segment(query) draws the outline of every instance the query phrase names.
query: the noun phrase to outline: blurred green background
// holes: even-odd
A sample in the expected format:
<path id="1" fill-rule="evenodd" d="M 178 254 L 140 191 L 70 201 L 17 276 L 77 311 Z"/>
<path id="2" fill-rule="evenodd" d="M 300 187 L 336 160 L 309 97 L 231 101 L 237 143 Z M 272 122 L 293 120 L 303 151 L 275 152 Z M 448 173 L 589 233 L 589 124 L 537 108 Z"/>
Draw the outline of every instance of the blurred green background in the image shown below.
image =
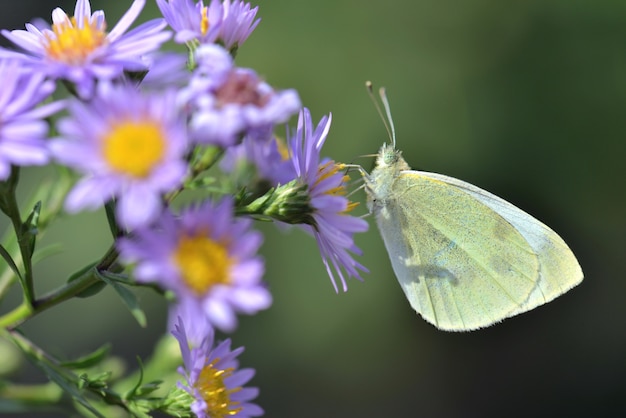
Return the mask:
<path id="1" fill-rule="evenodd" d="M 549 304 L 488 329 L 462 334 L 438 331 L 413 312 L 396 281 L 381 240 L 371 218 L 371 231 L 356 238 L 365 255 L 360 259 L 370 270 L 363 283 L 351 281 L 348 292 L 335 295 L 312 239 L 296 230 L 284 233 L 264 224 L 267 279 L 275 299 L 272 308 L 253 317 L 243 317 L 233 344 L 247 346 L 241 364 L 257 369 L 253 383 L 262 389 L 258 402 L 270 417 L 384 417 L 617 416 L 626 414 L 626 233 L 624 163 L 626 147 L 626 2 L 599 0 L 593 2 L 574 0 L 477 1 L 390 0 L 383 2 L 273 0 L 257 2 L 262 23 L 239 51 L 238 64 L 256 69 L 275 87 L 296 89 L 316 120 L 331 111 L 334 120 L 324 153 L 340 161 L 355 161 L 370 169 L 372 161 L 358 156 L 376 152 L 387 136 L 364 89 L 365 79 L 387 88 L 397 129 L 398 143 L 411 167 L 452 175 L 486 189 L 519 206 L 555 229 L 575 251 L 586 275 L 583 284 Z M 111 340 L 115 352 L 134 364 L 135 355 L 148 356 L 156 339 L 163 333 L 166 313 L 164 304 L 148 291 L 140 294 L 150 316 L 148 329 L 141 329 L 111 291 L 92 299 L 71 301 L 32 320 L 23 327 L 26 333 L 51 352 L 78 355 Z M 61 221 L 46 234 L 45 243 L 63 241 L 65 252 L 38 265 L 39 293 L 60 285 L 71 271 L 96 258 L 110 245 L 103 213 L 88 213 Z M 3 28 L 19 28 L 34 15 L 48 18 L 56 3 L 48 1 L 3 3 Z M 131 1 L 93 1 L 94 8 L 104 8 L 111 28 Z M 22 187 L 25 196 L 46 171 L 30 170 Z M 151 1 L 141 18 L 156 16 L 157 10 Z M 65 3 L 65 10 L 73 10 L 73 1 Z"/>

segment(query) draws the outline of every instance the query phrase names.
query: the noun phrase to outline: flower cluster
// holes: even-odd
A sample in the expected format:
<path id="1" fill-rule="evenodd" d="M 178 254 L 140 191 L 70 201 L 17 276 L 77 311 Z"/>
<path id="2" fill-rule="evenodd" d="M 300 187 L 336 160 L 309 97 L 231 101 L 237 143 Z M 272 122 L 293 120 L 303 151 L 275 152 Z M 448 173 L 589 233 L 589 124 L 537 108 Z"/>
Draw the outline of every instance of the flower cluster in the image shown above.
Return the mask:
<path id="1" fill-rule="evenodd" d="M 237 67 L 234 56 L 259 23 L 257 8 L 240 0 L 211 0 L 207 6 L 202 0 L 155 0 L 163 16 L 128 30 L 142 10 L 146 0 L 134 0 L 126 13 L 110 31 L 103 10 L 92 12 L 89 0 L 77 0 L 73 17 L 58 8 L 52 12 L 52 26 L 37 22 L 26 25 L 26 30 L 1 31 L 21 51 L 0 49 L 0 76 L 4 84 L 0 96 L 0 181 L 7 180 L 15 167 L 52 162 L 72 170 L 78 180 L 65 197 L 64 209 L 69 213 L 105 208 L 116 240 L 112 260 L 121 262 L 133 284 L 157 286 L 171 297 L 169 325 L 181 348 L 186 384 L 181 386 L 193 399 L 190 410 L 198 417 L 259 416 L 264 412 L 251 402 L 258 390 L 241 387 L 253 377 L 253 370 L 238 370 L 237 356 L 243 349 L 230 350 L 230 339 L 214 345 L 215 331 L 232 332 L 238 327 L 238 314 L 252 315 L 272 305 L 272 294 L 264 281 L 265 263 L 258 253 L 264 237 L 252 228 L 254 218 L 272 219 L 279 224 L 296 224 L 314 237 L 335 290 L 347 290 L 347 279 L 368 271 L 352 257 L 361 253 L 353 240 L 353 234 L 367 230 L 367 222 L 350 214 L 355 205 L 348 200 L 345 166 L 320 156 L 329 132 L 332 116 L 324 116 L 316 126 L 295 90 L 276 90 L 252 69 Z M 73 97 L 43 105 L 55 88 L 55 81 L 64 81 Z M 274 134 L 275 127 L 287 122 L 298 112 L 297 128 L 283 141 Z M 170 38 L 189 47 L 188 54 L 159 52 L 160 46 Z M 202 198 L 191 204 L 178 204 L 177 196 L 191 190 Z M 48 117 L 60 111 L 66 112 L 56 120 L 56 136 L 48 139 Z"/>

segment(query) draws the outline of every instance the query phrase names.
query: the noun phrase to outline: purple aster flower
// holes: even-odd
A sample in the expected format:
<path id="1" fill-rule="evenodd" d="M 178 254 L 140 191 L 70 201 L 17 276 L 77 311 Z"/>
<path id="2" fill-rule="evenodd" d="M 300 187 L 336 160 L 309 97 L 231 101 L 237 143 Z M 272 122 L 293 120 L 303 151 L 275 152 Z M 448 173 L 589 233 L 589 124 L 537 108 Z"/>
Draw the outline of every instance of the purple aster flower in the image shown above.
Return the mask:
<path id="1" fill-rule="evenodd" d="M 367 231 L 369 225 L 362 219 L 347 214 L 356 206 L 346 198 L 346 177 L 342 171 L 345 167 L 329 159 L 320 160 L 320 151 L 326 139 L 331 123 L 331 116 L 323 117 L 314 130 L 309 110 L 305 108 L 299 114 L 297 130 L 290 141 L 290 148 L 293 164 L 299 181 L 307 185 L 310 198 L 309 204 L 312 208 L 313 225 L 302 225 L 315 236 L 325 265 L 334 287 L 337 292 L 334 272 L 339 276 L 344 291 L 348 290 L 342 269 L 350 276 L 362 280 L 358 270 L 367 272 L 366 268 L 354 260 L 350 253 L 361 255 L 360 249 L 354 244 L 352 237 L 354 233 Z"/>
<path id="2" fill-rule="evenodd" d="M 261 281 L 264 270 L 263 261 L 256 253 L 262 242 L 262 234 L 250 230 L 251 219 L 233 218 L 233 201 L 229 197 L 216 204 L 208 201 L 198 206 L 187 208 L 176 219 L 170 212 L 165 212 L 154 226 L 136 230 L 134 237 L 120 240 L 118 245 L 123 261 L 137 263 L 133 274 L 139 282 L 156 282 L 166 289 L 172 290 L 177 297 L 177 303 L 170 317 L 183 316 L 187 323 L 207 322 L 224 331 L 233 331 L 237 324 L 236 312 L 252 314 L 269 307 L 272 301 L 271 295 Z"/>
<path id="3" fill-rule="evenodd" d="M 225 0 L 222 4 L 221 0 L 212 0 L 207 7 L 202 0 L 195 2 L 192 0 L 156 0 L 158 6 L 169 25 L 176 31 L 175 41 L 179 43 L 189 43 L 193 41 L 202 44 L 219 42 L 229 50 L 236 48 L 246 40 L 258 24 L 261 19 L 255 19 L 258 7 L 251 9 L 250 4 L 240 0 L 236 0 L 231 4 L 231 0 Z"/>
<path id="4" fill-rule="evenodd" d="M 48 133 L 48 125 L 44 118 L 59 110 L 64 106 L 63 102 L 57 102 L 38 107 L 55 89 L 54 82 L 44 80 L 44 75 L 33 73 L 21 67 L 17 61 L 0 60 L 0 80 L 2 80 L 2 89 L 0 89 L 0 180 L 5 180 L 10 176 L 11 165 L 42 165 L 48 162 L 49 157 L 45 139 Z"/>
<path id="5" fill-rule="evenodd" d="M 169 39 L 171 33 L 163 31 L 167 23 L 162 19 L 151 20 L 125 33 L 137 17 L 145 4 L 145 0 L 136 0 L 114 28 L 107 34 L 104 12 L 100 10 L 92 14 L 89 0 L 77 0 L 73 17 L 69 17 L 61 8 L 55 8 L 52 13 L 52 27 L 44 27 L 40 25 L 26 24 L 26 30 L 2 31 L 2 34 L 15 44 L 23 49 L 24 53 L 0 49 L 0 56 L 22 59 L 24 63 L 54 79 L 65 79 L 75 84 L 78 94 L 82 97 L 89 97 L 93 93 L 95 81 L 100 79 L 111 80 L 122 76 L 124 71 L 144 71 L 146 68 L 140 57 L 144 54 L 157 50 L 161 44 Z"/>
<path id="6" fill-rule="evenodd" d="M 179 187 L 187 173 L 187 164 L 184 159 L 188 142 L 184 116 L 172 104 L 175 100 L 175 92 L 167 91 L 157 94 L 144 94 L 129 86 L 112 86 L 104 83 L 99 85 L 98 92 L 91 102 L 85 103 L 75 100 L 69 105 L 70 117 L 59 121 L 58 128 L 61 138 L 52 142 L 50 147 L 55 159 L 85 175 L 67 195 L 65 207 L 68 212 L 76 212 L 82 209 L 96 209 L 112 198 L 117 198 L 117 219 L 123 227 L 135 228 L 150 222 L 158 216 L 162 207 L 162 195 Z"/>
<path id="7" fill-rule="evenodd" d="M 224 0 L 223 6 L 224 10 L 220 34 L 220 40 L 227 49 L 238 48 L 249 36 L 259 23 L 261 19 L 255 19 L 258 8 L 258 6 L 251 9 L 250 4 L 239 0 L 234 0 L 231 5 L 231 0 Z"/>
<path id="8" fill-rule="evenodd" d="M 272 129 L 274 124 L 286 122 L 300 107 L 299 97 L 294 90 L 274 91 L 267 83 L 263 82 L 253 70 L 234 67 L 232 58 L 225 49 L 216 45 L 203 45 L 198 48 L 196 55 L 198 66 L 193 75 L 189 87 L 181 93 L 182 101 L 190 101 L 193 109 L 191 128 L 193 137 L 198 143 L 218 145 L 224 147 L 232 146 L 240 142 L 243 136 L 247 134 L 257 137 L 263 137 Z"/>
<path id="9" fill-rule="evenodd" d="M 242 418 L 262 416 L 264 412 L 258 405 L 249 402 L 258 396 L 258 389 L 253 387 L 243 387 L 254 375 L 254 369 L 239 369 L 239 363 L 237 357 L 244 351 L 243 346 L 231 351 L 231 343 L 230 338 L 214 346 L 214 336 L 211 331 L 198 346 L 190 346 L 183 320 L 179 319 L 172 333 L 179 343 L 183 361 L 184 367 L 179 368 L 179 373 L 185 377 L 186 385 L 179 382 L 179 386 L 190 394 L 194 400 L 191 405 L 191 411 L 199 418 L 212 418 L 229 416 Z"/>

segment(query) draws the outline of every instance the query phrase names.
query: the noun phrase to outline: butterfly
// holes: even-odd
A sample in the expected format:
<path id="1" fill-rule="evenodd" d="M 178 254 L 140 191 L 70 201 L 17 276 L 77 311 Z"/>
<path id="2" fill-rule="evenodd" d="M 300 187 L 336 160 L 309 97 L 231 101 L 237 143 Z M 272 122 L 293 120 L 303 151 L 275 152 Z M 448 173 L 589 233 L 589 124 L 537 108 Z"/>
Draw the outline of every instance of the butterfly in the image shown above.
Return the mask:
<path id="1" fill-rule="evenodd" d="M 540 221 L 508 202 L 476 186 L 449 176 L 428 172 L 411 170 L 395 146 L 395 131 L 385 91 L 381 88 L 380 96 L 386 112 L 387 121 L 383 118 L 392 144 L 385 144 L 380 148 L 375 167 L 369 175 L 361 168 L 364 177 L 368 208 L 374 215 L 396 276 L 410 304 L 424 319 L 440 329 L 451 331 L 468 331 L 488 326 L 546 303 L 579 284 L 583 278 L 582 270 L 575 256 L 560 236 Z M 382 115 L 379 104 L 374 100 L 378 113 Z M 367 85 L 373 99 L 371 83 Z"/>

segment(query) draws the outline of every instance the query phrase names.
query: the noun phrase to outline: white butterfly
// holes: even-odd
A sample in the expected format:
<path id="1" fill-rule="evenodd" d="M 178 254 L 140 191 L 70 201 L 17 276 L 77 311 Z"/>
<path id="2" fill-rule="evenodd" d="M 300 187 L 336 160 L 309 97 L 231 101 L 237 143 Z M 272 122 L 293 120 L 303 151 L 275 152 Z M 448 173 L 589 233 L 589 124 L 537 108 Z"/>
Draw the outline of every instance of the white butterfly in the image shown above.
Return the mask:
<path id="1" fill-rule="evenodd" d="M 583 277 L 581 268 L 573 253 L 561 238 L 546 225 L 508 202 L 482 189 L 457 179 L 439 174 L 411 170 L 395 146 L 395 133 L 385 93 L 381 88 L 380 96 L 385 107 L 392 145 L 383 144 L 378 155 L 375 168 L 369 175 L 364 172 L 369 209 L 375 216 L 395 273 L 412 307 L 429 322 L 442 330 L 463 331 L 485 327 L 548 302 L 580 283 Z"/>

